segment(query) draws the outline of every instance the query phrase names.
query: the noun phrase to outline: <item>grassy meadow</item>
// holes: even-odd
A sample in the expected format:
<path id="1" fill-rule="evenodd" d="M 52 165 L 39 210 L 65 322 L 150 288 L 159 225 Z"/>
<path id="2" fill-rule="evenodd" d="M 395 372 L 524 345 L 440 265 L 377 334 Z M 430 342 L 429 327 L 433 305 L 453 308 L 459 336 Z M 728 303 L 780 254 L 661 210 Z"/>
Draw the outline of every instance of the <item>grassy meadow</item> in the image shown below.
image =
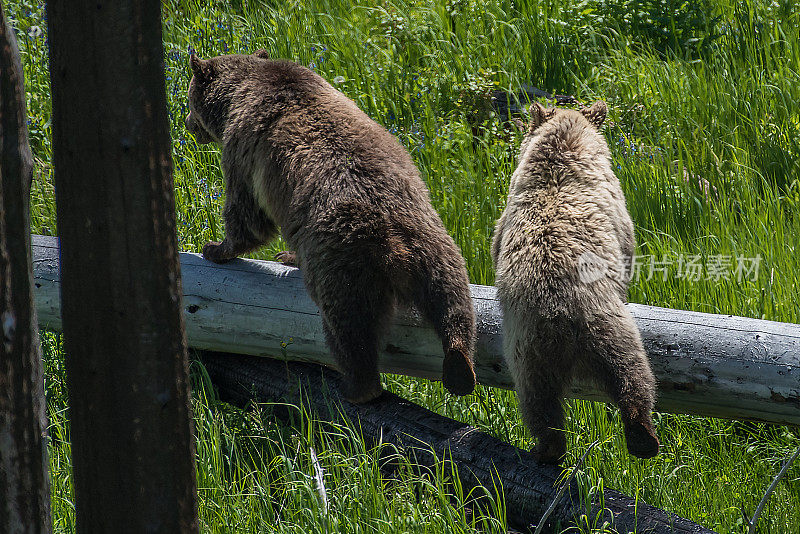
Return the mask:
<path id="1" fill-rule="evenodd" d="M 224 233 L 220 212 L 225 196 L 218 149 L 197 143 L 184 129 L 189 51 L 202 57 L 267 49 L 272 57 L 289 58 L 316 70 L 402 140 L 420 168 L 436 208 L 464 254 L 473 283 L 494 282 L 489 248 L 493 226 L 503 209 L 508 182 L 515 165 L 519 134 L 492 111 L 491 98 L 498 90 L 516 94 L 525 83 L 587 103 L 603 98 L 611 108 L 605 132 L 636 228 L 640 260 L 630 292 L 631 302 L 800 323 L 800 6 L 789 0 L 738 2 L 730 0 L 596 0 L 541 2 L 534 0 L 310 0 L 306 2 L 275 0 L 164 0 L 162 11 L 168 104 L 171 117 L 179 239 L 183 250 L 195 251 Z M 366 448 L 355 428 L 321 423 L 298 411 L 297 426 L 276 424 L 267 405 L 242 412 L 217 401 L 199 366 L 192 366 L 201 524 L 204 532 L 371 532 L 505 532 L 502 498 L 486 510 L 475 510 L 447 472 L 423 477 L 407 464 L 390 480 L 378 470 L 378 451 Z M 746 533 L 748 521 L 783 460 L 800 445 L 800 433 L 786 427 L 656 413 L 663 454 L 649 461 L 636 460 L 627 454 L 617 409 L 592 402 L 570 401 L 567 422 L 571 466 L 595 439 L 602 442 L 588 457 L 579 477 L 585 495 L 610 486 L 723 533 Z M 17 32 L 25 73 L 31 141 L 36 162 L 30 224 L 35 233 L 57 235 L 52 168 L 47 26 L 43 3 L 12 0 L 3 3 Z M 514 393 L 480 386 L 474 395 L 461 399 L 447 395 L 438 383 L 385 374 L 386 387 L 435 411 L 470 423 L 523 449 L 532 445 L 517 413 Z M 51 443 L 49 447 L 55 532 L 75 532 L 66 387 L 59 335 L 43 333 Z M 800 533 L 800 465 L 792 466 L 764 509 L 757 533 Z M 594 517 L 581 517 L 579 532 L 613 532 L 613 527 Z M 277 242 L 252 256 L 268 260 L 282 245 Z M 314 465 L 323 468 L 324 499 Z"/>

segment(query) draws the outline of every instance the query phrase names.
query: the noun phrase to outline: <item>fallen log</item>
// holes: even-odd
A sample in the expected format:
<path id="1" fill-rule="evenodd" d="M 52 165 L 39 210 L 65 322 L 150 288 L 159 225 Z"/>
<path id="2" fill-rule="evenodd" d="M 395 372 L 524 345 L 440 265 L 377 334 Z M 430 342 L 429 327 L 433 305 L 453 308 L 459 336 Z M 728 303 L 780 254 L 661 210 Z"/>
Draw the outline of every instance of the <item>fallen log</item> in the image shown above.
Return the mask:
<path id="1" fill-rule="evenodd" d="M 243 407 L 252 401 L 302 403 L 321 420 L 349 421 L 360 430 L 369 446 L 385 443 L 391 444 L 423 468 L 435 469 L 437 463 L 453 462 L 465 494 L 474 489 L 502 487 L 508 524 L 513 528 L 527 531 L 536 525 L 551 502 L 557 497 L 562 471 L 557 467 L 538 464 L 525 452 L 470 426 L 439 415 L 388 392 L 375 401 L 365 405 L 354 405 L 342 400 L 338 393 L 339 374 L 328 372 L 316 365 L 234 354 L 199 351 L 198 356 L 223 400 Z M 603 516 L 619 532 L 636 532 L 656 534 L 697 534 L 714 532 L 692 522 L 611 489 L 604 489 L 603 494 L 588 506 L 589 517 Z M 580 501 L 577 484 L 573 481 L 559 499 L 545 526 L 547 532 L 575 524 L 575 519 L 587 511 L 586 503 Z M 289 418 L 292 414 L 277 411 L 276 416 Z"/>
<path id="2" fill-rule="evenodd" d="M 800 425 L 800 326 L 733 316 L 708 314 L 630 304 L 658 382 L 657 411 Z M 212 264 L 196 254 L 182 253 L 183 305 L 189 347 L 198 349 L 240 353 L 335 365 L 325 343 L 319 311 L 306 293 L 300 271 L 274 262 L 238 260 L 222 265 Z M 440 342 L 430 326 L 412 310 L 399 312 L 386 341 L 380 363 L 381 371 L 439 380 L 443 356 Z M 476 370 L 480 383 L 510 389 L 513 385 L 502 356 L 502 330 L 500 309 L 493 287 L 471 285 L 478 323 Z M 60 330 L 58 241 L 52 237 L 33 236 L 35 301 L 41 327 Z M 593 400 L 608 400 L 589 382 L 575 382 L 568 393 L 570 397 Z"/>

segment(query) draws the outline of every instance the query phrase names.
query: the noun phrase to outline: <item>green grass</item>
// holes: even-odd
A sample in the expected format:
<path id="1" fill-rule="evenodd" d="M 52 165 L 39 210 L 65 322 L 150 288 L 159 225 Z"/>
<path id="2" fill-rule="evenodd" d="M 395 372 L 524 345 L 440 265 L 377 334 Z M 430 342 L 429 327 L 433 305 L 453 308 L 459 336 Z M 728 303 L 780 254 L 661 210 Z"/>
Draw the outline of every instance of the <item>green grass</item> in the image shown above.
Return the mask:
<path id="1" fill-rule="evenodd" d="M 596 0 L 551 3 L 528 0 L 396 0 L 392 2 L 331 0 L 302 2 L 227 0 L 213 2 L 168 0 L 163 7 L 167 90 L 172 128 L 179 235 L 182 248 L 195 251 L 224 233 L 220 216 L 224 193 L 217 149 L 196 144 L 183 128 L 190 48 L 205 56 L 267 48 L 273 57 L 289 58 L 316 69 L 356 102 L 362 109 L 397 135 L 408 148 L 429 186 L 432 201 L 465 255 L 473 283 L 493 283 L 489 246 L 493 225 L 502 210 L 519 138 L 490 113 L 488 100 L 493 90 L 516 90 L 523 82 L 588 103 L 601 97 L 611 105 L 606 133 L 636 227 L 641 256 L 671 262 L 669 276 L 648 278 L 648 265 L 631 286 L 631 302 L 799 323 L 800 229 L 800 10 L 795 2 Z M 299 413 L 297 426 L 281 426 L 270 420 L 268 406 L 241 412 L 218 402 L 194 368 L 200 511 L 205 532 L 315 532 L 442 532 L 503 531 L 501 499 L 490 509 L 468 513 L 470 496 L 460 495 L 445 472 L 423 477 L 407 465 L 391 480 L 377 470 L 377 451 L 367 449 L 353 428 L 323 424 Z M 658 458 L 642 462 L 627 456 L 617 411 L 600 403 L 569 402 L 567 427 L 572 463 L 595 439 L 605 442 L 591 453 L 580 477 L 585 492 L 611 486 L 722 532 L 741 532 L 782 461 L 800 442 L 796 433 L 784 427 L 664 414 L 655 418 L 665 447 Z M 50 105 L 44 8 L 35 2 L 17 0 L 5 3 L 18 33 L 27 84 L 32 148 L 36 162 L 30 222 L 35 232 L 57 235 L 51 164 Z M 519 447 L 532 444 L 518 417 L 513 393 L 483 387 L 465 400 L 446 396 L 438 383 L 386 375 L 387 387 L 440 413 L 469 422 Z M 55 532 L 75 532 L 62 354 L 57 336 L 45 335 Z M 800 466 L 794 465 L 780 484 L 763 513 L 758 532 L 800 533 Z M 679 257 L 707 265 L 728 261 L 717 279 L 692 280 L 676 276 Z M 325 471 L 330 511 L 324 515 L 313 480 L 312 447 Z M 736 279 L 738 258 L 761 257 L 757 276 Z M 282 245 L 277 242 L 252 256 L 269 259 Z M 694 177 L 705 179 L 716 192 L 706 195 Z M 602 526 L 586 517 L 587 528 Z"/>

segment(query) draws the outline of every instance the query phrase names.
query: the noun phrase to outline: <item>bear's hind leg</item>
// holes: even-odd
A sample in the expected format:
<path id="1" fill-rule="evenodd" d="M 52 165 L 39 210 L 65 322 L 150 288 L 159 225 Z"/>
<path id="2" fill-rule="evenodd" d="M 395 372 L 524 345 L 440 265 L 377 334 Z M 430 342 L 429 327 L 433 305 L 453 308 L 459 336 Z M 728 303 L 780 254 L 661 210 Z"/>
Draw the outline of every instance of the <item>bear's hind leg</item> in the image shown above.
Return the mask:
<path id="1" fill-rule="evenodd" d="M 536 440 L 536 444 L 532 452 L 537 461 L 542 463 L 557 464 L 561 462 L 566 452 L 566 438 L 563 430 L 565 421 L 562 399 L 564 389 L 564 374 L 553 370 L 561 371 L 558 366 L 566 361 L 549 360 L 542 357 L 544 353 L 540 347 L 530 347 L 520 346 L 515 351 L 514 356 L 515 360 L 512 366 L 520 411 L 524 422 Z"/>
<path id="2" fill-rule="evenodd" d="M 633 318 L 620 301 L 618 308 L 611 313 L 597 314 L 589 324 L 590 337 L 588 341 L 590 356 L 589 369 L 620 409 L 624 427 L 627 446 L 629 453 L 640 458 L 649 458 L 658 454 L 660 444 L 653 425 L 651 415 L 655 400 L 655 380 Z"/>
<path id="3" fill-rule="evenodd" d="M 388 284 L 377 268 L 369 270 L 358 265 L 349 268 L 341 264 L 331 273 L 325 273 L 321 279 L 317 263 L 311 261 L 306 272 L 306 281 L 315 289 L 312 293 L 321 309 L 327 342 L 342 375 L 342 394 L 349 401 L 355 403 L 369 402 L 382 394 L 382 389 L 378 367 L 378 359 L 380 343 L 391 319 L 394 308 L 394 300 Z"/>
<path id="4" fill-rule="evenodd" d="M 436 258 L 440 265 L 431 264 L 418 275 L 418 283 L 422 288 L 414 302 L 418 310 L 430 321 L 443 343 L 444 357 L 442 371 L 442 384 L 452 394 L 462 396 L 470 394 L 476 386 L 476 377 L 473 360 L 475 333 L 475 315 L 467 279 L 459 262 L 461 258 L 449 258 L 445 256 Z M 457 251 L 453 249 L 452 254 L 457 255 Z"/>
<path id="5" fill-rule="evenodd" d="M 342 375 L 341 394 L 347 400 L 355 404 L 365 403 L 375 399 L 381 395 L 383 390 L 378 369 L 378 342 L 372 325 L 355 325 L 334 320 L 332 324 L 326 319 L 324 325 L 326 339 Z"/>
<path id="6" fill-rule="evenodd" d="M 563 430 L 565 420 L 561 397 L 563 393 L 561 389 L 553 387 L 549 384 L 537 386 L 525 386 L 517 388 L 519 403 L 524 421 L 537 441 L 532 451 L 536 460 L 542 463 L 557 464 L 562 461 L 566 452 L 566 438 Z"/>

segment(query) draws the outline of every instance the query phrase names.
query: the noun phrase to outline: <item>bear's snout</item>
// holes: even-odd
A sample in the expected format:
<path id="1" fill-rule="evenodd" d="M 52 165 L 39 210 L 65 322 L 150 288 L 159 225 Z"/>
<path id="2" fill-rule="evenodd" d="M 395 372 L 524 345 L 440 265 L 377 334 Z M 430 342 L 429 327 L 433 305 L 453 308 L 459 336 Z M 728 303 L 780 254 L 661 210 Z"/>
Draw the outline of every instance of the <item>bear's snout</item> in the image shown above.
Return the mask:
<path id="1" fill-rule="evenodd" d="M 187 116 L 185 120 L 186 129 L 194 136 L 197 142 L 203 144 L 212 142 L 214 140 L 209 133 L 200 125 L 191 112 Z"/>

